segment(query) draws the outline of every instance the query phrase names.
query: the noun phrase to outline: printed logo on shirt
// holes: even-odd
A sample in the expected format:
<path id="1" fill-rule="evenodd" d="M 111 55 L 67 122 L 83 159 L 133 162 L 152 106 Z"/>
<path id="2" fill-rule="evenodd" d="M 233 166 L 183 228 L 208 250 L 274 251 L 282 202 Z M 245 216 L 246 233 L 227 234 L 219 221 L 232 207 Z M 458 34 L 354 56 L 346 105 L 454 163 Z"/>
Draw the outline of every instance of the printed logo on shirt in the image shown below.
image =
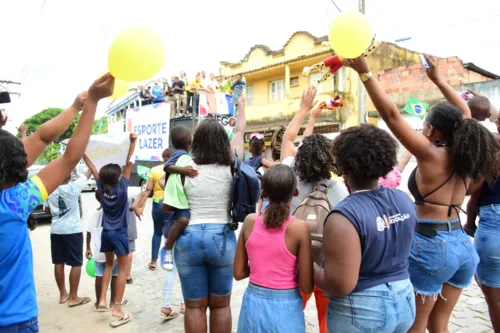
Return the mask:
<path id="1" fill-rule="evenodd" d="M 108 199 L 115 199 L 117 197 L 116 194 L 114 194 L 104 193 L 103 196 Z"/>
<path id="2" fill-rule="evenodd" d="M 58 215 L 59 217 L 63 217 L 69 210 L 66 204 L 61 196 L 59 196 L 58 201 L 59 214 Z"/>
<path id="3" fill-rule="evenodd" d="M 389 229 L 391 225 L 395 223 L 402 222 L 410 218 L 410 214 L 402 214 L 398 213 L 398 214 L 393 215 L 388 218 L 385 214 L 383 217 L 377 217 L 376 222 L 378 231 L 384 231 L 385 229 Z"/>

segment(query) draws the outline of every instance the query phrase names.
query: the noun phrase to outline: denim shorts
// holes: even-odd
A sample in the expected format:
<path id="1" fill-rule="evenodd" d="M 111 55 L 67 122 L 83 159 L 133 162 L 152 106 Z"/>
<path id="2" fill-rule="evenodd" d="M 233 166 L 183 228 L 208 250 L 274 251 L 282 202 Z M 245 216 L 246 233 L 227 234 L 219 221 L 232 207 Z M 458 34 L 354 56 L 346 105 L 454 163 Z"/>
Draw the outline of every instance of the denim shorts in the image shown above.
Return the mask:
<path id="1" fill-rule="evenodd" d="M 233 266 L 236 247 L 236 238 L 234 232 L 230 230 L 227 224 L 198 224 L 194 225 L 189 225 L 181 234 L 175 243 L 174 254 L 174 259 L 179 275 L 182 287 L 183 295 L 186 300 L 200 300 L 209 296 L 209 294 L 217 296 L 224 296 L 230 294 L 232 290 L 233 280 Z"/>
<path id="2" fill-rule="evenodd" d="M 328 305 L 327 316 L 327 325 L 329 333 L 342 333 L 383 332 L 406 333 L 410 328 L 414 322 L 416 311 L 414 290 L 409 279 L 381 284 L 377 286 L 360 291 L 351 293 L 350 295 L 342 297 L 333 297 L 329 296 L 330 301 Z"/>
<path id="3" fill-rule="evenodd" d="M 106 262 L 96 262 L 95 265 L 95 275 L 99 277 L 102 277 L 104 273 L 105 265 L 106 267 Z M 117 261 L 115 258 L 115 264 L 112 271 L 112 276 L 114 277 L 118 276 L 118 272 Z"/>
<path id="4" fill-rule="evenodd" d="M 172 227 L 177 221 L 180 218 L 185 218 L 190 219 L 191 217 L 190 210 L 188 209 L 176 209 L 172 212 L 168 212 L 165 217 L 165 220 L 163 228 L 163 234 L 165 238 L 168 238 L 168 235 Z"/>
<path id="5" fill-rule="evenodd" d="M 39 332 L 38 321 L 37 317 L 36 317 L 32 319 L 21 323 L 9 325 L 10 326 L 0 326 L 0 333 L 35 333 Z"/>
<path id="6" fill-rule="evenodd" d="M 302 298 L 298 288 L 282 290 L 270 289 L 257 286 L 253 284 L 249 283 L 243 298 L 238 324 L 237 332 L 242 333 L 250 332 L 255 333 L 280 332 L 291 333 L 305 333 L 305 321 L 302 306 Z"/>
<path id="7" fill-rule="evenodd" d="M 101 247 L 100 252 L 104 253 L 109 252 L 114 252 L 118 256 L 125 255 L 129 255 L 129 252 L 128 227 L 123 227 L 116 230 L 109 230 L 103 229 L 101 237 Z"/>
<path id="8" fill-rule="evenodd" d="M 476 272 L 479 283 L 488 287 L 495 288 L 500 288 L 500 205 L 482 206 L 479 211 L 479 223 L 475 235 L 474 245 L 480 259 Z"/>
<path id="9" fill-rule="evenodd" d="M 465 288 L 471 285 L 476 268 L 479 262 L 479 258 L 469 237 L 465 234 L 461 228 L 456 230 L 451 231 L 451 223 L 460 223 L 459 218 L 451 221 L 419 220 L 418 223 L 440 223 L 448 225 L 448 231 L 438 231 L 436 237 L 431 237 L 415 233 L 409 260 L 409 269 L 411 281 L 416 292 L 422 295 L 429 296 L 433 296 L 439 294 L 442 290 L 442 285 L 446 283 L 457 288 Z"/>

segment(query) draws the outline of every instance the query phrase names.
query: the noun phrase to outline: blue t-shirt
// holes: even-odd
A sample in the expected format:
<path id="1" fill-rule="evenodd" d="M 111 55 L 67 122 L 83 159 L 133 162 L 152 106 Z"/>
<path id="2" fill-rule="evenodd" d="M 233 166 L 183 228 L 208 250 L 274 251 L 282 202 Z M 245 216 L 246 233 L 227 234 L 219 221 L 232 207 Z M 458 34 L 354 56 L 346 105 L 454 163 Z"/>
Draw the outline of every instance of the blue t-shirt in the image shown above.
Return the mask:
<path id="1" fill-rule="evenodd" d="M 497 179 L 493 185 L 493 186 L 488 185 L 490 184 L 484 183 L 483 185 L 480 194 L 478 207 L 480 207 L 492 205 L 500 205 L 500 179 Z"/>
<path id="2" fill-rule="evenodd" d="M 180 82 L 173 82 L 172 86 L 172 90 L 173 89 L 176 87 L 178 87 L 182 89 L 185 87 L 185 83 L 182 81 L 178 81 Z M 185 92 L 182 90 L 173 90 L 173 91 L 175 95 L 176 94 L 182 94 Z"/>
<path id="3" fill-rule="evenodd" d="M 162 98 L 163 94 L 163 90 L 162 90 L 161 86 L 157 85 L 154 85 L 152 88 L 152 95 L 156 97 L 157 98 Z"/>
<path id="4" fill-rule="evenodd" d="M 361 242 L 362 256 L 358 282 L 353 292 L 364 290 L 384 283 L 402 280 L 409 278 L 408 263 L 413 238 L 416 228 L 417 214 L 415 206 L 409 196 L 401 191 L 382 187 L 376 190 L 356 192 L 350 195 L 333 208 L 332 213 L 337 212 L 343 215 L 351 222 L 358 232 Z"/>
<path id="5" fill-rule="evenodd" d="M 114 187 L 110 189 L 109 193 L 104 193 L 103 184 L 101 180 L 97 180 L 97 186 L 99 193 L 101 196 L 103 212 L 103 229 L 108 230 L 116 230 L 128 226 L 129 220 L 129 215 L 128 192 L 129 181 L 126 177 L 122 176 L 119 182 Z"/>
<path id="6" fill-rule="evenodd" d="M 11 188 L 0 191 L 0 326 L 6 326 L 30 320 L 38 316 L 38 312 L 33 270 L 33 254 L 27 226 L 27 221 L 33 210 L 47 199 L 47 191 L 37 175 L 26 182 L 18 184 Z"/>
<path id="7" fill-rule="evenodd" d="M 166 173 L 166 168 L 170 166 L 175 166 L 179 158 L 184 155 L 188 155 L 188 152 L 182 149 L 176 149 L 174 152 L 164 165 L 164 170 Z"/>
<path id="8" fill-rule="evenodd" d="M 256 170 L 262 167 L 262 156 L 254 156 L 244 161 L 244 164 L 246 164 L 252 167 Z"/>

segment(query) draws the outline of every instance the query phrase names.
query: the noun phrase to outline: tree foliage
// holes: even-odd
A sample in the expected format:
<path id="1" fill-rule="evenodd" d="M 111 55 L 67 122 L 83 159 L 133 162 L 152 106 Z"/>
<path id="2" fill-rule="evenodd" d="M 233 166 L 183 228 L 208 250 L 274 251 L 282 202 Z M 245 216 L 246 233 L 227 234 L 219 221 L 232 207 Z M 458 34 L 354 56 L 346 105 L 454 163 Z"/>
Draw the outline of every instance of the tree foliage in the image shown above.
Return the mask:
<path id="1" fill-rule="evenodd" d="M 107 116 L 103 116 L 103 117 L 94 121 L 92 133 L 93 135 L 100 134 L 107 134 L 108 132 L 108 118 Z"/>

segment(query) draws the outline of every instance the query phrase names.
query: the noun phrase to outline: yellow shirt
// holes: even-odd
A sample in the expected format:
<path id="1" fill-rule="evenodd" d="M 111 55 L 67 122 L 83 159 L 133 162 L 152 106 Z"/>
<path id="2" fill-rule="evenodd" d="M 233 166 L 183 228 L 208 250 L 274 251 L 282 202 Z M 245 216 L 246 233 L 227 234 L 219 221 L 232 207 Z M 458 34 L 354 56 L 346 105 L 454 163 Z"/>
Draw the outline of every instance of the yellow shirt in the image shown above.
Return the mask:
<path id="1" fill-rule="evenodd" d="M 158 200 L 162 201 L 164 196 L 164 192 L 159 185 L 159 181 L 160 179 L 164 174 L 163 165 L 159 165 L 157 166 L 152 168 L 151 171 L 151 177 L 153 180 L 154 185 L 153 192 L 153 200 L 159 199 Z"/>
<path id="2" fill-rule="evenodd" d="M 190 84 L 189 87 L 188 91 L 192 93 L 193 93 L 196 88 L 199 88 L 203 86 L 202 82 L 195 79 L 193 79 Z"/>

